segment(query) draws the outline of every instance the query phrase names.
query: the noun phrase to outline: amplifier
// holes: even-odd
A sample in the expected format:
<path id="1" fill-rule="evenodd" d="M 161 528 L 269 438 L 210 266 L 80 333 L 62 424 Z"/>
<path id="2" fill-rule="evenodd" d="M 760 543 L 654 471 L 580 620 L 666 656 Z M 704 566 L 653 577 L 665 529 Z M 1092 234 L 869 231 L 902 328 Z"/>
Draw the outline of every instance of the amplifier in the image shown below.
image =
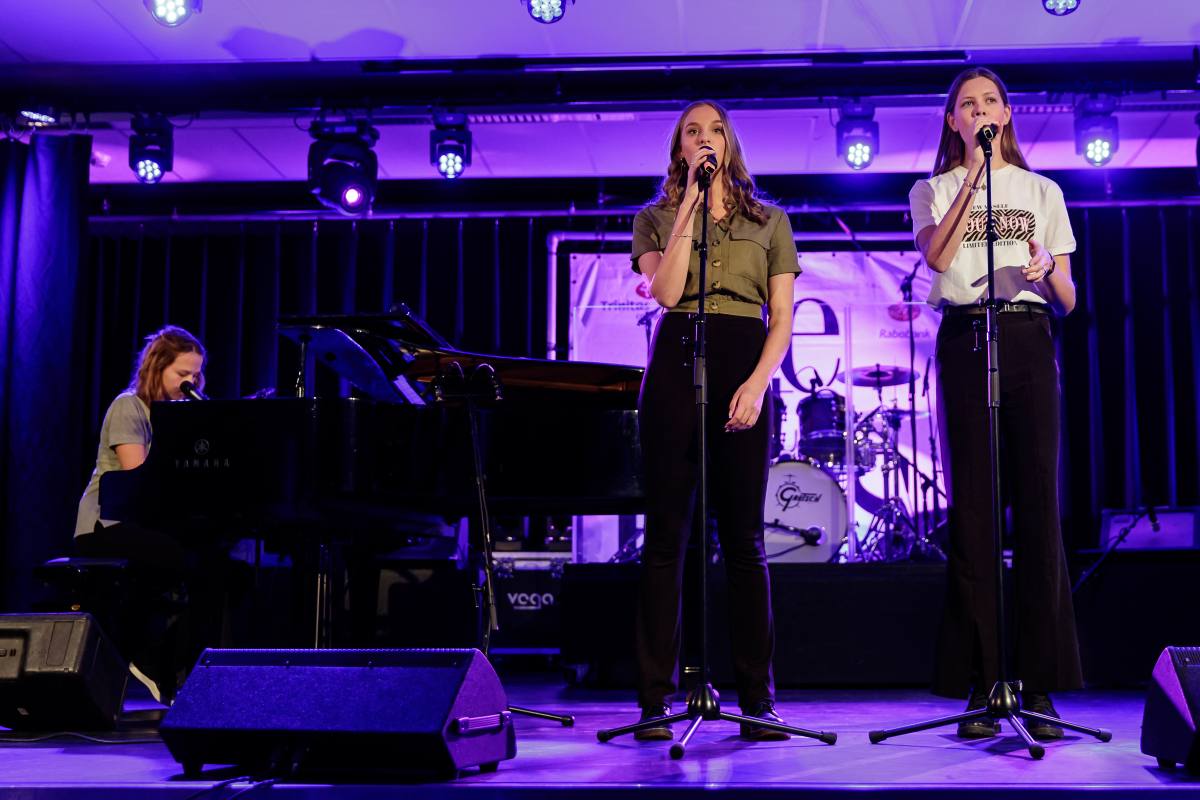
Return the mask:
<path id="1" fill-rule="evenodd" d="M 1197 536 L 1200 531 L 1200 507 L 1156 509 L 1159 530 L 1155 531 L 1148 514 L 1137 520 L 1132 530 L 1121 545 L 1121 549 L 1170 549 L 1191 548 L 1200 546 Z M 1101 533 L 1099 547 L 1108 547 L 1137 516 L 1137 511 L 1111 509 L 1103 509 L 1101 519 Z"/>

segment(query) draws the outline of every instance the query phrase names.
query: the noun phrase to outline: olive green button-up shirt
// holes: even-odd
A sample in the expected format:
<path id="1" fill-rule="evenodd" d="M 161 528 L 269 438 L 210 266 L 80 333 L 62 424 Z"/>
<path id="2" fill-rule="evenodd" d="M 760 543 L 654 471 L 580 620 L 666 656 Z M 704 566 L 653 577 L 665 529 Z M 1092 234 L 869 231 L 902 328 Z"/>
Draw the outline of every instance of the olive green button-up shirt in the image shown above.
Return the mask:
<path id="1" fill-rule="evenodd" d="M 761 318 L 763 305 L 768 302 L 768 279 L 774 275 L 800 272 L 790 220 L 783 210 L 773 205 L 763 204 L 769 219 L 761 226 L 733 211 L 718 222 L 709 217 L 709 256 L 707 272 L 706 312 Z M 677 210 L 651 205 L 642 209 L 634 218 L 632 250 L 633 269 L 640 273 L 638 259 L 644 252 L 665 251 Z M 699 253 L 693 246 L 682 300 L 669 311 L 696 313 L 699 293 Z M 694 220 L 691 243 L 700 240 L 701 217 L 697 213 Z"/>

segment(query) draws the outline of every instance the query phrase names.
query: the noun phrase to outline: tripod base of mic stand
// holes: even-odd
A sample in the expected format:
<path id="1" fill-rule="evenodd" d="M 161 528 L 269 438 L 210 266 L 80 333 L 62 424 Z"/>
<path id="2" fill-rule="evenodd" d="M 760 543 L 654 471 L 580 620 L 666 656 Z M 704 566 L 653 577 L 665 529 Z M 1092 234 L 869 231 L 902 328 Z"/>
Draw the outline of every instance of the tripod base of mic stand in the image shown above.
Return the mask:
<path id="1" fill-rule="evenodd" d="M 710 683 L 701 683 L 688 695 L 686 711 L 617 728 L 597 731 L 597 737 L 600 742 L 606 742 L 618 736 L 686 720 L 690 723 L 679 740 L 671 745 L 670 754 L 673 759 L 682 758 L 690 741 L 703 722 L 721 720 L 750 725 L 814 739 L 833 745 L 837 739 L 837 733 L 810 730 L 750 717 L 722 712 L 720 708 L 719 695 Z"/>
<path id="2" fill-rule="evenodd" d="M 890 738 L 929 729 L 985 718 L 996 720 L 1006 719 L 1021 738 L 1033 759 L 1041 759 L 1045 753 L 1044 747 L 1033 738 L 1026 728 L 1023 720 L 1036 720 L 1095 737 L 1102 742 L 1111 741 L 1112 733 L 1106 730 L 1084 726 L 1055 717 L 1022 709 L 1017 693 L 1019 682 L 997 682 L 990 692 L 987 705 L 983 708 L 892 729 L 869 731 L 869 739 L 874 744 Z"/>
<path id="3" fill-rule="evenodd" d="M 559 722 L 564 727 L 574 727 L 575 719 L 573 715 L 559 715 L 516 706 L 507 706 L 507 710 L 513 713 L 530 717 L 555 721 Z"/>

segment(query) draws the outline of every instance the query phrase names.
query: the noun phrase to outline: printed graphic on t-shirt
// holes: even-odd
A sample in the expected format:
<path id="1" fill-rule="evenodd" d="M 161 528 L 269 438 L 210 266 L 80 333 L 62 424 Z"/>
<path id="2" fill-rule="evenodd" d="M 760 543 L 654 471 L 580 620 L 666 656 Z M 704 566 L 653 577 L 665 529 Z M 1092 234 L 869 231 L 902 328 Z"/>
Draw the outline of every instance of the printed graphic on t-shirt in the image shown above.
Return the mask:
<path id="1" fill-rule="evenodd" d="M 1004 205 L 993 205 L 993 223 L 998 247 L 1008 244 L 1027 243 L 1034 238 L 1036 223 L 1034 212 L 1025 209 L 1015 208 Z M 973 208 L 970 214 L 961 246 L 965 248 L 983 247 L 986 243 L 986 233 L 987 217 L 986 208 Z"/>

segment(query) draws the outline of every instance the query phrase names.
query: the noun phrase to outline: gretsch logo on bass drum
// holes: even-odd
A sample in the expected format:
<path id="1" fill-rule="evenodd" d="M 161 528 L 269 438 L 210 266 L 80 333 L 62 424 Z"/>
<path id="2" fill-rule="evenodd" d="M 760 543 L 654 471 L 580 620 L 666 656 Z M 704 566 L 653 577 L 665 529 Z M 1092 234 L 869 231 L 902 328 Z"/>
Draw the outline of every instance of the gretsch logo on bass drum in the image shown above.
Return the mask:
<path id="1" fill-rule="evenodd" d="M 804 491 L 793 479 L 789 478 L 776 490 L 776 501 L 781 510 L 786 511 L 797 506 L 801 503 L 820 503 L 824 493 Z"/>

